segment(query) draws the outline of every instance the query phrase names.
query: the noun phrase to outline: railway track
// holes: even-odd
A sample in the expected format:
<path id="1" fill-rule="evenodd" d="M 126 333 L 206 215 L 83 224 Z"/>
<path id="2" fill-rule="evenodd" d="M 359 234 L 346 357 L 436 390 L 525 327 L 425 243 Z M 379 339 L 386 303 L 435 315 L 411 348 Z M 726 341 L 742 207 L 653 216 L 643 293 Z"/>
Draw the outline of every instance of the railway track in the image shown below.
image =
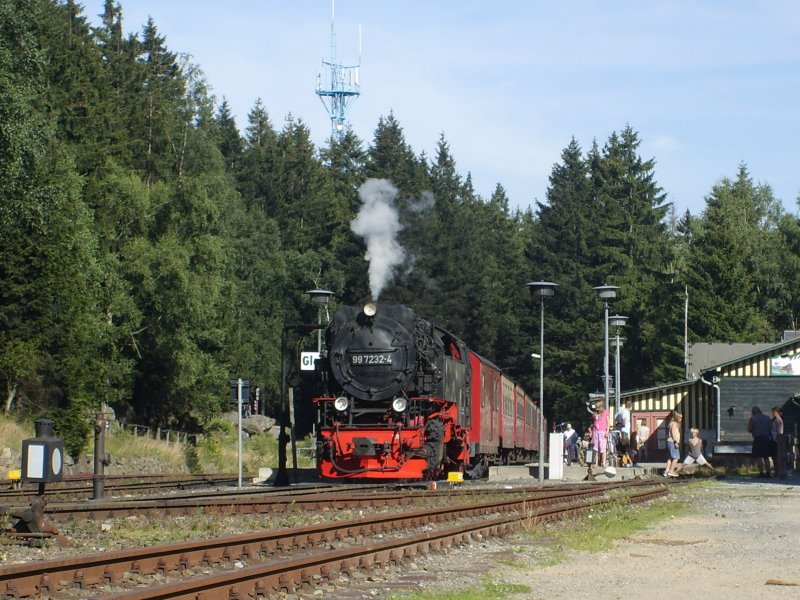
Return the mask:
<path id="1" fill-rule="evenodd" d="M 197 513 L 234 515 L 276 513 L 289 510 L 304 511 L 392 506 L 408 506 L 422 499 L 430 500 L 493 495 L 506 496 L 541 492 L 541 488 L 533 487 L 500 488 L 488 487 L 463 487 L 456 490 L 421 491 L 417 488 L 404 488 L 399 491 L 387 491 L 387 486 L 374 484 L 358 486 L 336 484 L 299 486 L 288 488 L 267 488 L 236 490 L 216 490 L 207 492 L 143 498 L 122 498 L 98 501 L 66 502 L 48 502 L 43 509 L 43 515 L 47 520 L 59 523 L 82 519 L 101 521 L 134 516 L 145 513 L 156 513 L 171 517 L 192 515 Z M 550 491 L 567 490 L 573 493 L 582 489 L 613 489 L 618 483 L 597 484 L 597 483 L 547 487 Z M 24 509 L 24 505 L 0 506 L 0 512 L 17 513 Z M 646 482 L 642 480 L 627 485 L 639 485 Z"/>
<path id="2" fill-rule="evenodd" d="M 640 502 L 667 494 L 666 485 L 652 482 L 648 484 L 606 484 L 560 490 L 540 489 L 518 497 L 365 517 L 360 519 L 180 543 L 10 566 L 0 568 L 0 590 L 6 597 L 21 598 L 59 595 L 67 598 L 71 589 L 80 589 L 84 598 L 88 589 L 102 589 L 103 597 L 110 593 L 120 598 L 182 598 L 229 599 L 273 595 L 281 592 L 292 593 L 302 587 L 330 580 L 339 573 L 402 562 L 418 553 L 426 553 L 468 541 L 477 535 L 505 535 L 523 520 L 542 521 L 559 519 L 608 502 Z M 145 581 L 146 589 L 123 591 L 124 583 L 143 585 L 142 578 L 149 577 L 170 580 L 165 586 Z M 628 495 L 611 497 L 608 491 L 628 487 Z"/>
<path id="3" fill-rule="evenodd" d="M 104 490 L 106 495 L 139 494 L 152 491 L 177 489 L 182 490 L 224 485 L 236 485 L 238 476 L 228 474 L 208 475 L 168 475 L 108 476 L 104 478 Z M 92 475 L 85 475 L 49 485 L 45 490 L 45 499 L 62 499 L 76 497 L 85 498 L 91 496 L 93 489 Z M 0 490 L 0 504 L 29 501 L 38 496 L 38 484 L 25 484 L 20 488 L 12 488 L 12 481 L 6 480 Z"/>

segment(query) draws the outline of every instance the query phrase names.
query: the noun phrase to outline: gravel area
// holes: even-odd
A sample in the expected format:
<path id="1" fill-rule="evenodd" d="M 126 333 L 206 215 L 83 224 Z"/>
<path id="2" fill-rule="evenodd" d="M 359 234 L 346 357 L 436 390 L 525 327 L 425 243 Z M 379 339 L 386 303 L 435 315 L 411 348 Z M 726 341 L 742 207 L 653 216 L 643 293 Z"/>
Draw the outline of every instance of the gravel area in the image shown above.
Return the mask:
<path id="1" fill-rule="evenodd" d="M 797 484 L 738 482 L 724 481 L 687 493 L 697 512 L 659 523 L 598 555 L 574 555 L 566 562 L 555 566 L 518 572 L 506 569 L 500 576 L 504 581 L 527 584 L 535 592 L 518 597 L 550 599 L 565 594 L 572 600 L 587 598 L 628 599 L 643 595 L 648 599 L 703 598 L 732 600 L 762 598 L 800 598 L 800 563 L 797 558 L 800 540 L 800 488 Z"/>

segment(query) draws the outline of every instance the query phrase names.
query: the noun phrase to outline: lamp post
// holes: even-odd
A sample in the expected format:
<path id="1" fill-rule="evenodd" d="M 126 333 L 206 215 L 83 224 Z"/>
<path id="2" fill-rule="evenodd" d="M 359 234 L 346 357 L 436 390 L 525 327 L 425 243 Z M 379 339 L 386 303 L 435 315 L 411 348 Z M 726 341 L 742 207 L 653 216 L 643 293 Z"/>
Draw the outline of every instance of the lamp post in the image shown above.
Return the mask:
<path id="1" fill-rule="evenodd" d="M 615 328 L 615 404 L 616 410 L 615 415 L 618 414 L 621 408 L 621 402 L 620 398 L 621 392 L 620 361 L 622 342 L 619 329 L 627 324 L 628 316 L 614 315 L 609 318 L 609 325 Z"/>
<path id="2" fill-rule="evenodd" d="M 282 333 L 281 346 L 281 391 L 280 402 L 281 406 L 280 427 L 278 441 L 278 470 L 273 486 L 288 486 L 289 482 L 287 470 L 286 437 L 286 431 L 288 423 L 287 390 L 287 378 L 286 351 L 287 339 L 289 331 L 296 330 L 307 332 L 319 330 L 325 326 L 319 324 L 315 324 L 294 323 L 284 325 Z"/>
<path id="3" fill-rule="evenodd" d="M 609 309 L 608 301 L 615 298 L 617 294 L 618 286 L 602 285 L 592 288 L 600 299 L 604 302 L 604 397 L 605 407 L 609 409 L 609 317 L 608 313 Z"/>
<path id="4" fill-rule="evenodd" d="M 331 291 L 320 289 L 315 289 L 306 291 L 312 302 L 318 306 L 318 324 L 322 324 L 322 311 L 324 307 L 326 309 L 332 297 L 336 294 Z M 322 329 L 318 329 L 318 337 L 317 352 L 321 354 L 322 348 Z"/>
<path id="5" fill-rule="evenodd" d="M 534 298 L 539 298 L 540 302 L 540 348 L 539 359 L 540 363 L 539 380 L 540 385 L 539 394 L 539 446 L 538 479 L 539 483 L 543 485 L 544 479 L 544 450 L 545 446 L 544 425 L 544 388 L 543 384 L 544 370 L 544 298 L 554 296 L 558 284 L 551 282 L 539 281 L 526 284 L 530 290 Z"/>

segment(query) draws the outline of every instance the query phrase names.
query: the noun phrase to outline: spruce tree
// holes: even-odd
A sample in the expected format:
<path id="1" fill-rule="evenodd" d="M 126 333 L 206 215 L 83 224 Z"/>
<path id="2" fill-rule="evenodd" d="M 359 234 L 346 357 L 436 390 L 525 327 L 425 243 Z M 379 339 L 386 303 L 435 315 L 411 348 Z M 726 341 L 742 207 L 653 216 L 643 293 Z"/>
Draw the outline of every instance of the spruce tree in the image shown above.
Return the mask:
<path id="1" fill-rule="evenodd" d="M 217 142 L 221 153 L 225 160 L 226 169 L 229 174 L 235 176 L 238 171 L 241 167 L 240 163 L 243 150 L 243 142 L 227 101 L 224 97 L 218 108 L 214 118 Z"/>
<path id="2" fill-rule="evenodd" d="M 80 196 L 81 182 L 70 157 L 58 139 L 54 121 L 46 116 L 46 57 L 36 31 L 37 19 L 47 8 L 47 3 L 18 0 L 0 3 L 0 177 L 4 183 L 0 191 L 0 376 L 4 377 L 6 411 L 18 404 L 33 412 L 52 407 L 97 407 L 104 396 L 104 377 L 110 366 L 103 358 L 105 326 L 98 304 L 99 266 L 91 216 Z"/>
<path id="3" fill-rule="evenodd" d="M 736 180 L 724 178 L 713 187 L 701 217 L 693 233 L 690 245 L 690 264 L 694 267 L 687 272 L 689 291 L 689 326 L 694 339 L 710 342 L 760 342 L 774 340 L 777 336 L 776 328 L 766 319 L 764 307 L 771 301 L 777 281 L 776 267 L 769 259 L 780 252 L 776 227 L 780 212 L 769 187 L 754 185 L 745 165 L 740 165 Z"/>

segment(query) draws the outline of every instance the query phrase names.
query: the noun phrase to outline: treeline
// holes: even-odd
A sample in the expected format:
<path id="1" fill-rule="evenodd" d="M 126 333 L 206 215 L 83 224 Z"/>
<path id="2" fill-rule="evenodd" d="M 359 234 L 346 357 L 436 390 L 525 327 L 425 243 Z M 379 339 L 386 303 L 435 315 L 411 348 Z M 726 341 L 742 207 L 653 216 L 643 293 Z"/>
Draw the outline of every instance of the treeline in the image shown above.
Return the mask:
<path id="1" fill-rule="evenodd" d="M 241 133 L 227 103 L 212 96 L 198 66 L 171 50 L 151 19 L 137 35 L 123 35 L 121 7 L 108 0 L 100 27 L 91 27 L 77 2 L 49 0 L 0 0 L 0 378 L 5 384 L 5 412 L 83 414 L 105 402 L 136 421 L 185 430 L 199 427 L 228 404 L 228 378 L 242 376 L 263 389 L 268 411 L 275 407 L 280 387 L 280 338 L 284 322 L 316 322 L 317 313 L 304 291 L 321 287 L 336 292 L 335 303 L 358 303 L 370 297 L 364 241 L 349 228 L 360 207 L 357 189 L 370 178 L 387 179 L 399 190 L 396 202 L 403 228 L 398 235 L 407 257 L 380 299 L 406 302 L 425 316 L 439 321 L 532 390 L 538 390 L 538 368 L 530 359 L 539 342 L 538 308 L 524 284 L 539 279 L 560 283 L 558 294 L 545 305 L 547 418 L 576 418 L 588 392 L 603 389 L 603 311 L 591 287 L 605 283 L 621 287 L 610 312 L 629 316 L 622 356 L 623 388 L 629 389 L 683 378 L 684 304 L 689 293 L 689 339 L 709 341 L 770 341 L 797 325 L 800 272 L 800 229 L 797 218 L 784 213 L 767 185 L 754 184 L 745 166 L 710 188 L 702 215 L 676 215 L 656 180 L 655 163 L 639 156 L 639 135 L 629 126 L 585 151 L 573 139 L 553 167 L 546 199 L 528 211 L 513 210 L 501 184 L 488 199 L 476 194 L 469 175 L 460 175 L 444 135 L 439 136 L 435 157 L 417 154 L 404 139 L 402 127 L 391 113 L 379 120 L 369 143 L 350 132 L 316 149 L 302 120 L 289 118 L 276 129 L 263 102 L 256 100 Z"/>

